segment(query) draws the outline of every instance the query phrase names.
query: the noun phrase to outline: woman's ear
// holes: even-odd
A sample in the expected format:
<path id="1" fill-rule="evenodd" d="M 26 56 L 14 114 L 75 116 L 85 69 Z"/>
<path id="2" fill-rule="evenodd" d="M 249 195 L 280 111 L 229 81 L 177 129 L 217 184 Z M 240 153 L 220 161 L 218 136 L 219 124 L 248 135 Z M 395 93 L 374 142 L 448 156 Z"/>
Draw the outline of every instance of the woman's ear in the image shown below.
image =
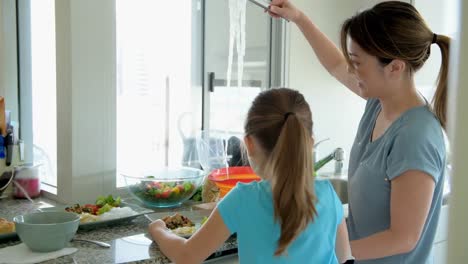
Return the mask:
<path id="1" fill-rule="evenodd" d="M 254 154 L 255 148 L 253 140 L 254 139 L 250 136 L 245 136 L 244 139 L 244 143 L 245 145 L 249 156 L 252 156 Z"/>
<path id="2" fill-rule="evenodd" d="M 385 67 L 388 74 L 391 78 L 401 78 L 402 74 L 405 72 L 406 68 L 406 63 L 403 61 L 398 59 L 394 59 Z"/>

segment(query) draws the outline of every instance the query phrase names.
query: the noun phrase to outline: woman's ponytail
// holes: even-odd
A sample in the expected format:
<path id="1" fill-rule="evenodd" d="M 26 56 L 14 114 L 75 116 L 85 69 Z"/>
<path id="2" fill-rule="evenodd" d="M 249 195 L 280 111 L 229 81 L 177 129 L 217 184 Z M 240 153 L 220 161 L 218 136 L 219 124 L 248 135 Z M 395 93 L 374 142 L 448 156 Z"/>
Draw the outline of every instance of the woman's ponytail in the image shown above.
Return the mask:
<path id="1" fill-rule="evenodd" d="M 437 87 L 433 99 L 433 110 L 435 114 L 441 123 L 442 127 L 446 128 L 447 102 L 447 90 L 449 61 L 450 39 L 449 37 L 442 35 L 436 35 L 435 42 L 440 48 L 441 52 L 441 65 L 437 81 Z"/>

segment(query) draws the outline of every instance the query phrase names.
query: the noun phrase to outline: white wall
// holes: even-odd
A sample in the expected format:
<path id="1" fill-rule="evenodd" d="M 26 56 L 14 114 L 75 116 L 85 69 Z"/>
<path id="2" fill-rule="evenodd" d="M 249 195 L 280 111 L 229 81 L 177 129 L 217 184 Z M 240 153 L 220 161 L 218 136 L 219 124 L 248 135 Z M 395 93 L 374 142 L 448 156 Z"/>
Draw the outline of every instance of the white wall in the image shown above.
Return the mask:
<path id="1" fill-rule="evenodd" d="M 13 121 L 18 121 L 18 96 L 17 55 L 16 22 L 15 1 L 7 0 L 0 0 L 0 70 L 0 96 L 5 97 L 6 109 L 11 111 L 12 116 L 11 117 Z"/>
<path id="2" fill-rule="evenodd" d="M 57 150 L 58 158 L 58 200 L 72 202 L 92 202 L 98 196 L 115 192 L 116 172 L 116 120 L 115 56 L 115 2 L 111 0 L 100 1 L 86 0 L 56 0 L 57 78 L 57 122 L 58 146 Z"/>
<path id="3" fill-rule="evenodd" d="M 449 89 L 450 93 L 449 98 L 449 104 L 451 114 L 449 117 L 449 133 L 452 140 L 453 154 L 453 198 L 451 202 L 449 240 L 449 254 L 448 263 L 458 264 L 459 263 L 466 263 L 468 258 L 468 230 L 467 226 L 468 220 L 468 192 L 465 190 L 468 185 L 468 165 L 467 161 L 468 153 L 468 119 L 466 115 L 468 112 L 468 90 L 466 89 L 468 85 L 468 76 L 466 73 L 468 70 L 468 49 L 466 48 L 468 44 L 468 17 L 460 15 L 468 13 L 468 5 L 466 1 L 459 0 L 456 16 L 458 19 L 458 25 L 461 31 L 456 36 L 452 51 Z"/>
<path id="4" fill-rule="evenodd" d="M 324 142 L 318 149 L 320 158 L 329 153 L 338 146 L 345 149 L 346 157 L 345 168 L 347 168 L 349 154 L 365 105 L 365 101 L 350 92 L 327 72 L 316 58 L 313 51 L 300 31 L 294 24 L 290 22 L 290 54 L 289 87 L 300 90 L 304 94 L 312 109 L 314 124 L 314 132 L 317 140 L 329 137 L 332 141 Z M 362 0 L 343 1 L 339 0 L 297 0 L 292 2 L 312 19 L 317 26 L 332 40 L 338 45 L 341 25 L 345 19 L 353 15 L 359 10 L 371 6 L 380 1 Z M 323 168 L 321 172 L 332 171 L 334 166 L 332 162 Z"/>

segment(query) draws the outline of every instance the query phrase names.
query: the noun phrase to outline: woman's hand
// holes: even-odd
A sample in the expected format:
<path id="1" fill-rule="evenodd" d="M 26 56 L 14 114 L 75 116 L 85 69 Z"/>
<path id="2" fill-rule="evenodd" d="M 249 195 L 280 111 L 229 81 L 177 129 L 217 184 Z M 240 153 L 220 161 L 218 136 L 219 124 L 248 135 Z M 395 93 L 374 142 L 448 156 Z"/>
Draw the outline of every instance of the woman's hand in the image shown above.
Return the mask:
<path id="1" fill-rule="evenodd" d="M 277 18 L 281 17 L 294 22 L 297 23 L 297 22 L 301 16 L 301 11 L 294 6 L 289 0 L 272 0 L 271 3 L 269 10 L 268 8 L 268 13 L 273 17 Z"/>

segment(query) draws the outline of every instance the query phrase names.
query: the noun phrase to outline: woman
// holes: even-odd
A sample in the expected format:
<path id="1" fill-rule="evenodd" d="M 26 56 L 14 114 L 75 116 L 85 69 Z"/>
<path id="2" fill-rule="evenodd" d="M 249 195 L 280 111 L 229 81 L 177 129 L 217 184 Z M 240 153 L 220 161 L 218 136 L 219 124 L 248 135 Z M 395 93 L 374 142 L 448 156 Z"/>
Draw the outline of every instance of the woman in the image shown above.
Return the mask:
<path id="1" fill-rule="evenodd" d="M 442 129 L 446 124 L 446 108 L 447 78 L 450 38 L 432 32 L 416 9 L 408 3 L 396 1 L 383 2 L 346 20 L 341 29 L 341 51 L 299 10 L 287 0 L 273 0 L 268 11 L 272 17 L 281 16 L 294 22 L 302 31 L 321 63 L 334 77 L 357 95 L 367 100 L 365 112 L 361 120 L 351 153 L 348 173 L 349 181 L 349 215 L 347 221 L 353 254 L 358 263 L 432 263 L 430 255 L 442 202 L 445 160 L 445 149 Z M 432 107 L 419 93 L 415 86 L 414 75 L 423 65 L 429 56 L 432 45 L 438 45 L 442 54 L 442 63 Z"/>
<path id="2" fill-rule="evenodd" d="M 264 91 L 257 96 L 249 110 L 245 124 L 245 143 L 250 162 L 254 170 L 264 180 L 247 184 L 239 184 L 222 199 L 204 225 L 188 241 L 167 231 L 163 221 L 158 220 L 150 224 L 149 231 L 153 239 L 157 242 L 163 253 L 176 263 L 200 263 L 219 247 L 233 233 L 237 234 L 239 258 L 242 263 L 318 263 L 323 264 L 352 263 L 349 241 L 343 214 L 342 204 L 328 181 L 314 181 L 313 175 L 312 154 L 313 141 L 312 134 L 312 121 L 310 109 L 304 98 L 299 92 L 283 88 Z"/>

